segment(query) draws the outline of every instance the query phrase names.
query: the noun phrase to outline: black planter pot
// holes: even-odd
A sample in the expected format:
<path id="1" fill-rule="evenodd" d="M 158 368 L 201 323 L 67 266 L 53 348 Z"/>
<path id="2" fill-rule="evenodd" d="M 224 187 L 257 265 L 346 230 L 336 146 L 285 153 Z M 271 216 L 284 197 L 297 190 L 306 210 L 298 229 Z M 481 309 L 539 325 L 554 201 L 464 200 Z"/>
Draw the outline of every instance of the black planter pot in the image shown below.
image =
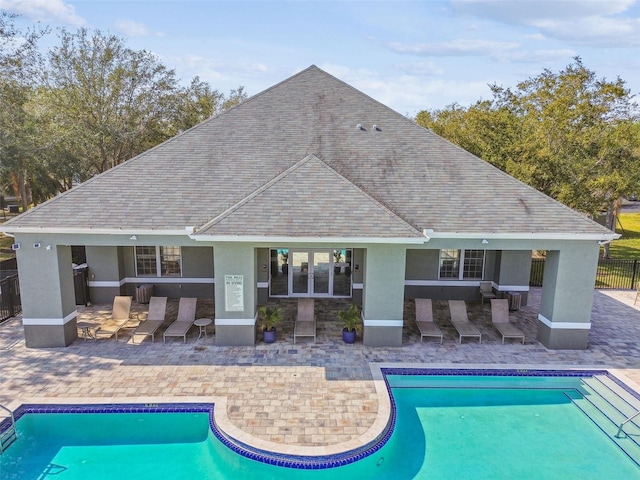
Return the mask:
<path id="1" fill-rule="evenodd" d="M 334 268 L 334 273 L 336 274 L 340 274 L 341 270 L 341 267 L 337 266 L 335 267 Z"/>
<path id="2" fill-rule="evenodd" d="M 287 273 L 288 275 L 288 264 L 282 264 L 281 269 L 282 269 L 282 273 L 286 275 Z"/>
<path id="3" fill-rule="evenodd" d="M 345 327 L 342 331 L 342 337 L 344 342 L 348 344 L 352 344 L 355 343 L 356 337 L 356 333 L 357 333 L 355 329 L 351 330 L 347 330 Z"/>
<path id="4" fill-rule="evenodd" d="M 276 328 L 272 328 L 271 330 L 263 330 L 263 341 L 266 343 L 274 343 L 276 340 L 277 336 L 277 332 Z"/>

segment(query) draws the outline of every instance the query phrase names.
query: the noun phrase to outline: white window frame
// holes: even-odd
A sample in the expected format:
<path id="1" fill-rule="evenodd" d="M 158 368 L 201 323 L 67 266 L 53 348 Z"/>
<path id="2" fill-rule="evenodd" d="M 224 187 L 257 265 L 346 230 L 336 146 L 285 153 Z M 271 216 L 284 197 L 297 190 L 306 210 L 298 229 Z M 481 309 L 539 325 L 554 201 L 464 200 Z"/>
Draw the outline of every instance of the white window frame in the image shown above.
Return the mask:
<path id="1" fill-rule="evenodd" d="M 181 247 L 177 246 L 172 246 L 166 245 L 158 246 L 142 245 L 139 247 L 155 248 L 156 274 L 139 274 L 138 269 L 138 257 L 136 246 L 133 247 L 134 253 L 134 262 L 136 274 L 136 277 L 145 278 L 152 278 L 161 277 L 170 278 L 172 277 L 177 278 L 182 277 L 183 272 Z M 179 260 L 178 258 L 180 272 L 179 274 L 167 275 L 162 275 L 162 263 L 161 248 L 165 248 L 169 247 L 176 248 L 178 249 Z"/>
<path id="2" fill-rule="evenodd" d="M 442 257 L 442 252 L 445 250 L 457 250 L 455 249 L 443 249 L 439 251 L 438 274 L 438 279 L 445 280 L 482 280 L 484 276 L 486 260 L 486 250 L 478 249 L 457 249 L 458 253 L 458 272 L 457 276 L 445 277 L 441 277 Z M 466 251 L 477 250 L 483 252 L 482 259 L 482 269 L 480 277 L 464 277 L 464 269 L 465 257 Z"/>

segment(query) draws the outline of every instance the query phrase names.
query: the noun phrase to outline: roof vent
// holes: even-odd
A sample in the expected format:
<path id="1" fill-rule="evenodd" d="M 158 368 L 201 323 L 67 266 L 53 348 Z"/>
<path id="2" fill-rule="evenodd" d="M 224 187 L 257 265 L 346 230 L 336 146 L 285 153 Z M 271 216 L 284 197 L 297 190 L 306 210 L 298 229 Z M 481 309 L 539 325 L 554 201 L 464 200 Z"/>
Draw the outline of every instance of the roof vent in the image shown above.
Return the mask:
<path id="1" fill-rule="evenodd" d="M 357 129 L 361 131 L 365 129 L 363 128 L 362 124 L 358 123 L 360 124 L 357 124 Z"/>
<path id="2" fill-rule="evenodd" d="M 374 132 L 375 131 L 379 131 L 378 125 L 374 124 L 372 128 Z"/>

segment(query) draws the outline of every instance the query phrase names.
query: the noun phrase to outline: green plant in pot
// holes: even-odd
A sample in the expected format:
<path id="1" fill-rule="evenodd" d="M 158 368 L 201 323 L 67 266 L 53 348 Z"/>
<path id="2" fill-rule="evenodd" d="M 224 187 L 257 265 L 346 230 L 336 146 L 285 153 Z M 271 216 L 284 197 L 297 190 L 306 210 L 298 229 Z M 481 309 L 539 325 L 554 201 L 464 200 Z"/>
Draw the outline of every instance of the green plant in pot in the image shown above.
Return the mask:
<path id="1" fill-rule="evenodd" d="M 341 311 L 338 313 L 340 320 L 342 320 L 344 327 L 342 333 L 343 340 L 347 343 L 354 343 L 356 339 L 356 334 L 362 329 L 360 310 L 356 304 L 352 304 L 349 308 Z"/>
<path id="2" fill-rule="evenodd" d="M 260 323 L 263 334 L 263 339 L 265 343 L 271 343 L 275 342 L 277 335 L 277 331 L 276 327 L 283 319 L 283 314 L 279 307 L 273 307 L 261 306 L 258 310 Z"/>
<path id="3" fill-rule="evenodd" d="M 341 270 L 341 268 L 339 264 L 342 262 L 342 254 L 340 250 L 335 250 L 333 256 L 334 254 L 334 272 L 335 274 L 339 274 Z"/>
<path id="4" fill-rule="evenodd" d="M 283 275 L 284 274 L 288 274 L 288 258 L 289 254 L 288 251 L 284 251 L 279 255 L 281 255 L 282 261 L 283 262 L 281 267 Z"/>

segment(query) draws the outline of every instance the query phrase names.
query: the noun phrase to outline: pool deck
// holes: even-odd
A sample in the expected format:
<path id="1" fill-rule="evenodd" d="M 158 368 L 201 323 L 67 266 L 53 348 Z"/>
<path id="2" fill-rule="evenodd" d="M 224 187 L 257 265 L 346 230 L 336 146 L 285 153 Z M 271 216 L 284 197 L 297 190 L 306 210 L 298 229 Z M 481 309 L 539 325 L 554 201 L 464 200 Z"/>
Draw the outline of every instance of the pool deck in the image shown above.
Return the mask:
<path id="1" fill-rule="evenodd" d="M 516 323 L 526 334 L 525 345 L 509 340 L 503 345 L 500 336 L 490 324 L 490 306 L 469 303 L 469 317 L 482 331 L 482 343 L 468 339 L 459 345 L 455 331 L 448 321 L 446 302 L 434 302 L 434 316 L 444 333 L 443 345 L 434 339 L 425 339 L 422 344 L 413 320 L 412 302 L 407 302 L 402 348 L 371 348 L 358 343 L 349 346 L 342 342 L 335 311 L 317 302 L 318 336 L 316 343 L 304 340 L 292 344 L 292 304 L 283 304 L 287 317 L 274 344 L 257 343 L 255 347 L 216 347 L 211 326 L 209 336 L 198 339 L 198 327 L 192 327 L 185 345 L 180 337 L 162 342 L 162 326 L 155 343 L 137 336 L 133 344 L 130 330 L 124 330 L 118 344 L 113 338 L 84 341 L 81 337 L 67 348 L 27 349 L 19 316 L 0 325 L 0 403 L 15 409 L 21 403 L 89 403 L 214 401 L 216 420 L 226 433 L 257 448 L 301 455 L 331 454 L 357 447 L 374 439 L 384 427 L 389 415 L 389 403 L 386 391 L 378 376 L 380 364 L 399 364 L 428 367 L 598 368 L 611 370 L 640 392 L 640 305 L 634 307 L 635 291 L 595 291 L 589 347 L 585 351 L 548 350 L 535 339 L 540 289 L 531 289 L 529 305 L 512 314 Z M 92 306 L 80 310 L 79 320 L 89 320 L 110 314 L 110 306 Z M 214 305 L 199 301 L 198 317 L 212 315 Z M 134 310 L 145 312 L 147 306 L 134 304 Z"/>

